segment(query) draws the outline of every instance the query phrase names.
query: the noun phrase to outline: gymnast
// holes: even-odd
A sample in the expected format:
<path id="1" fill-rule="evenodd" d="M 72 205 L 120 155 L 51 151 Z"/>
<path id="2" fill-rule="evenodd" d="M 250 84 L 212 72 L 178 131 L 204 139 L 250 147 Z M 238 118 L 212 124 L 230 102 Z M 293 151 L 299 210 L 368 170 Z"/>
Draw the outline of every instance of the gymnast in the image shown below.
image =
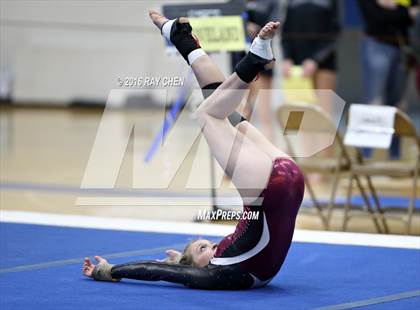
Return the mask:
<path id="1" fill-rule="evenodd" d="M 172 42 L 191 67 L 206 98 L 197 110 L 197 116 L 204 136 L 215 158 L 230 178 L 241 196 L 244 204 L 243 212 L 255 211 L 259 213 L 258 219 L 240 220 L 234 232 L 226 237 L 218 244 L 202 239 L 196 240 L 188 244 L 182 253 L 175 250 L 165 251 L 168 257 L 163 261 L 141 261 L 112 265 L 100 256 L 95 256 L 97 264 L 93 264 L 87 256 L 81 269 L 85 276 L 102 281 L 119 281 L 124 278 L 151 281 L 164 281 L 182 284 L 191 288 L 219 290 L 238 290 L 264 286 L 278 273 L 284 261 L 292 241 L 296 218 L 304 193 L 304 183 L 302 173 L 292 159 L 266 139 L 260 132 L 236 111 L 246 90 L 261 70 L 271 65 L 274 60 L 271 45 L 271 40 L 280 26 L 280 22 L 269 22 L 261 30 L 253 42 L 249 52 L 237 65 L 233 74 L 226 79 L 212 60 L 201 48 L 187 18 L 182 17 L 174 20 L 169 20 L 155 11 L 150 11 L 149 15 L 154 24 L 160 29 L 163 36 Z"/>

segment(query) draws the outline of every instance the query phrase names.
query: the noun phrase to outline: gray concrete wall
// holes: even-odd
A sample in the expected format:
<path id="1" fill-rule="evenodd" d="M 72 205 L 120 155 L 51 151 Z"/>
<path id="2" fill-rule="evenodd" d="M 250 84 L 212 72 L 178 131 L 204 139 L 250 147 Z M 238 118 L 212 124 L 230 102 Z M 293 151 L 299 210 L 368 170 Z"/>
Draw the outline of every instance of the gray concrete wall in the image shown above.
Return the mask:
<path id="1" fill-rule="evenodd" d="M 117 87 L 117 77 L 146 76 L 176 76 L 185 74 L 186 67 L 181 57 L 173 58 L 166 57 L 163 40 L 149 20 L 148 9 L 159 9 L 162 4 L 169 1 L 74 1 L 40 0 L 5 1 L 1 0 L 0 5 L 1 23 L 0 68 L 9 67 L 14 76 L 13 99 L 17 101 L 32 101 L 52 103 L 65 103 L 76 98 L 82 98 L 96 100 L 106 100 L 110 89 Z M 225 66 L 225 57 L 219 57 L 222 66 Z M 189 0 L 189 2 L 201 2 L 196 0 Z"/>

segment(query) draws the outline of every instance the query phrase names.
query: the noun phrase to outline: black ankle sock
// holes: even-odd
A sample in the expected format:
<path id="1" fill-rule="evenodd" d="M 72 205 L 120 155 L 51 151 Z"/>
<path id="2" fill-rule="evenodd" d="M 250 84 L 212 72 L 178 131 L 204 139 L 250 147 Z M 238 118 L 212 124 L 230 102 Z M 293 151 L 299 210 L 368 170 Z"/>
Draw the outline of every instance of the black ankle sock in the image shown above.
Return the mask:
<path id="1" fill-rule="evenodd" d="M 201 48 L 198 40 L 193 37 L 192 32 L 192 28 L 190 23 L 181 23 L 178 18 L 172 25 L 170 35 L 170 41 L 172 42 L 179 52 L 187 62 L 189 65 L 188 56 L 192 51 Z"/>
<path id="2" fill-rule="evenodd" d="M 223 82 L 214 82 L 216 83 L 212 83 L 203 87 L 202 90 L 203 95 L 204 99 L 208 98 L 222 83 Z"/>
<path id="3" fill-rule="evenodd" d="M 248 120 L 239 113 L 240 112 L 235 111 L 229 115 L 228 118 L 228 119 L 232 125 L 233 126 L 235 126 L 243 121 L 247 121 Z"/>
<path id="4" fill-rule="evenodd" d="M 260 57 L 250 52 L 235 66 L 235 71 L 241 80 L 248 83 L 252 82 L 258 74 L 260 72 L 264 70 L 264 65 L 268 64 L 272 60 L 268 60 Z"/>
<path id="5" fill-rule="evenodd" d="M 216 82 L 205 86 L 202 88 L 202 92 L 205 99 L 209 97 L 222 83 L 223 82 Z M 228 116 L 228 119 L 233 126 L 235 126 L 241 122 L 244 121 L 248 120 L 241 115 L 241 114 L 236 111 L 233 112 L 233 113 Z"/>

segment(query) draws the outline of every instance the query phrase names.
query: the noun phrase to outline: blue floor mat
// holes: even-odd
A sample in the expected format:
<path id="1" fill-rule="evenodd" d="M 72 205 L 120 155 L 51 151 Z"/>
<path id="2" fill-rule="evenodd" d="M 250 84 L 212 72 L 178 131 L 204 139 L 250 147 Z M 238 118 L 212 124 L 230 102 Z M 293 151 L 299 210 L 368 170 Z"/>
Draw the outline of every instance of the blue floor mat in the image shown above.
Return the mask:
<path id="1" fill-rule="evenodd" d="M 198 236 L 136 232 L 128 232 L 1 223 L 0 228 L 0 247 L 1 259 L 0 282 L 0 309 L 211 309 L 217 306 L 223 309 L 254 309 L 260 307 L 266 309 L 308 309 L 351 302 L 416 290 L 420 289 L 420 251 L 416 250 L 372 247 L 334 245 L 294 242 L 285 263 L 280 272 L 266 288 L 244 291 L 206 291 L 190 289 L 178 285 L 161 282 L 150 282 L 127 280 L 118 283 L 96 282 L 81 275 L 81 262 L 70 262 L 57 267 L 42 265 L 25 271 L 15 272 L 11 268 L 24 265 L 83 257 L 89 255 L 130 251 L 184 244 Z M 420 304 L 420 299 L 415 297 L 367 307 L 374 309 L 417 309 Z M 112 259 L 112 264 L 141 259 L 163 258 L 163 253 L 159 253 Z"/>

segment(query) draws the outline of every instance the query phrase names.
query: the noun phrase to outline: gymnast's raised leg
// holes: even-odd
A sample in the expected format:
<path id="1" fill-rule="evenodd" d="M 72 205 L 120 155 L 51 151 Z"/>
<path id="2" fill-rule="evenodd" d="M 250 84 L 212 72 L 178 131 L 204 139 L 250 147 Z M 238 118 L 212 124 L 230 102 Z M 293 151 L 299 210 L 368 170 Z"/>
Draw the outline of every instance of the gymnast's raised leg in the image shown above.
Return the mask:
<path id="1" fill-rule="evenodd" d="M 268 174 L 272 159 L 278 157 L 287 157 L 287 155 L 269 142 L 260 132 L 238 114 L 235 110 L 246 93 L 250 82 L 255 79 L 256 75 L 263 66 L 273 60 L 271 46 L 267 48 L 275 31 L 279 27 L 279 23 L 269 23 L 262 30 L 258 38 L 253 45 L 258 60 L 246 58 L 239 65 L 235 73 L 226 80 L 222 73 L 212 60 L 198 45 L 193 42 L 185 49 L 185 42 L 180 42 L 178 49 L 192 68 L 205 97 L 208 97 L 199 109 L 199 115 L 203 128 L 203 132 L 210 146 L 215 157 L 226 172 L 240 192 L 245 202 L 249 202 L 245 196 L 258 196 L 258 190 L 254 191 L 248 189 L 264 188 L 264 172 Z M 171 31 L 176 27 L 188 27 L 188 19 L 182 18 L 170 21 L 156 11 L 150 11 L 150 17 L 166 38 L 171 39 Z M 254 172 L 247 169 L 252 166 L 259 171 L 251 182 L 245 175 Z M 238 75 L 238 70 L 242 76 L 242 80 Z M 214 88 L 218 89 L 213 95 Z M 237 127 L 234 129 L 230 124 Z"/>
<path id="2" fill-rule="evenodd" d="M 191 44 L 190 53 L 192 53 L 193 57 L 188 58 L 188 55 L 184 57 L 191 66 L 199 85 L 202 89 L 205 98 L 209 97 L 225 80 L 225 77 L 221 71 L 213 61 L 199 46 L 197 41 L 196 45 Z M 259 149 L 265 152 L 270 158 L 284 157 L 288 157 L 288 155 L 280 150 L 274 145 L 257 129 L 246 120 L 238 110 L 227 116 L 232 125 L 236 127 L 257 145 Z M 162 26 L 169 21 L 168 19 L 156 11 L 150 11 L 149 14 L 154 24 L 161 30 Z M 179 18 L 179 23 L 188 23 L 188 19 L 184 17 Z M 258 44 L 253 46 L 258 49 Z"/>

